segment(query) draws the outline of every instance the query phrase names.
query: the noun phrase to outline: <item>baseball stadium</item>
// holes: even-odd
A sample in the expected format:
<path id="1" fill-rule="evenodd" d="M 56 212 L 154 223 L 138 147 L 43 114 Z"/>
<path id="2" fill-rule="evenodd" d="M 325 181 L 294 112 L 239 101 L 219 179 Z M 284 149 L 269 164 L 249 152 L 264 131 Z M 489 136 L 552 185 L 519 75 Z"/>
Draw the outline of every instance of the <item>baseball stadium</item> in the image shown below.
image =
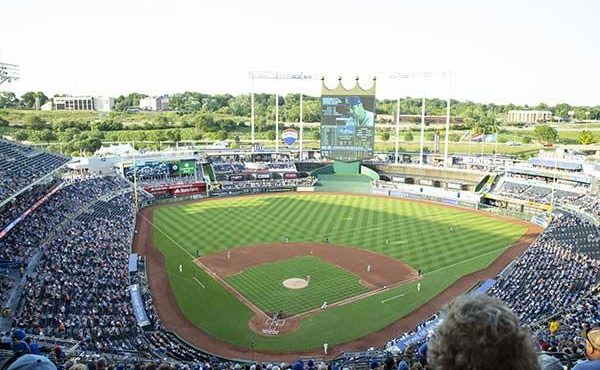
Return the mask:
<path id="1" fill-rule="evenodd" d="M 60 0 L 35 11 L 44 27 L 24 24 L 19 44 L 30 46 L 36 40 L 35 62 L 0 64 L 0 94 L 0 370 L 600 370 L 600 144 L 600 106 L 559 104 L 476 103 L 463 97 L 459 82 L 488 79 L 474 72 L 462 80 L 451 70 L 372 72 L 349 76 L 327 72 L 332 48 L 344 49 L 343 62 L 354 68 L 353 60 L 374 53 L 361 45 L 369 13 L 356 12 L 350 26 L 315 27 L 327 34 L 314 47 L 298 47 L 298 64 L 308 55 L 323 65 L 321 72 L 243 69 L 245 80 L 229 70 L 231 62 L 251 64 L 262 51 L 258 35 L 273 32 L 272 64 L 289 52 L 274 40 L 288 37 L 287 28 L 313 41 L 312 22 L 293 25 L 305 12 L 326 13 L 327 1 L 314 8 L 302 3 L 282 25 L 244 4 L 212 12 L 223 5 L 179 1 L 131 6 L 129 1 L 114 5 L 119 17 L 106 19 L 102 10 Z M 492 88 L 498 102 L 532 88 L 533 74 L 508 87 L 500 83 Z M 469 35 L 481 32 L 470 21 L 454 20 L 436 36 L 415 39 L 454 39 L 455 29 L 467 26 Z M 419 62 L 416 48 L 402 48 L 402 53 L 377 53 L 378 61 L 386 65 L 409 56 Z M 94 92 L 111 92 L 113 96 L 70 95 L 58 90 L 43 92 L 48 83 Z M 114 94 L 131 76 L 143 80 L 145 93 Z M 410 19 L 392 2 L 396 19 L 377 21 L 382 30 Z M 197 28 L 219 20 L 219 30 L 173 29 L 191 22 Z M 433 42 L 433 63 L 448 59 L 444 48 Z M 34 71 L 41 55 L 57 72 Z M 237 35 L 221 49 L 212 45 L 232 31 Z M 88 86 L 89 71 L 111 81 Z M 107 52 L 95 43 L 111 46 L 110 63 L 98 64 Z M 68 22 L 70 12 L 90 12 L 73 23 Z M 430 29 L 442 20 L 428 15 L 424 28 Z M 95 17 L 102 18 L 106 34 L 94 30 Z M 248 18 L 256 23 L 247 29 L 234 25 Z M 65 39 L 73 56 L 60 58 Z M 14 2 L 5 6 L 7 15 L 23 6 Z M 86 30 L 86 42 L 75 42 L 81 29 Z M 48 27 L 65 22 L 64 33 Z M 72 67 L 80 57 L 85 73 Z M 523 34 L 510 45 L 519 51 Z M 526 22 L 546 18 L 542 10 Z M 175 81 L 187 67 L 186 82 Z M 199 17 L 191 9 L 209 7 Z M 380 37 L 395 48 L 398 41 Z M 200 54 L 188 59 L 189 48 Z M 533 55 L 533 51 L 503 55 Z M 41 87 L 29 88 L 34 79 Z"/>

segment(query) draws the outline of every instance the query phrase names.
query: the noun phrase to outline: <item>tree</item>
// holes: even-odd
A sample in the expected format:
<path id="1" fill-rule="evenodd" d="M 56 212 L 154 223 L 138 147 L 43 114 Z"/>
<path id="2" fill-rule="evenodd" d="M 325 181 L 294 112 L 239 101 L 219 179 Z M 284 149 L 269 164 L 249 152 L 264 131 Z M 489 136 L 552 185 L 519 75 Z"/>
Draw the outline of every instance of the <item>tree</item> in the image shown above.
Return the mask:
<path id="1" fill-rule="evenodd" d="M 4 118 L 0 116 L 0 127 L 8 127 L 9 125 L 9 121 Z"/>
<path id="2" fill-rule="evenodd" d="M 181 131 L 176 129 L 177 130 L 168 130 L 166 133 L 166 137 L 171 141 L 177 142 L 181 141 L 182 136 Z"/>
<path id="3" fill-rule="evenodd" d="M 18 141 L 24 141 L 28 139 L 29 137 L 29 135 L 27 131 L 23 130 L 19 130 L 15 133 L 14 138 Z"/>
<path id="4" fill-rule="evenodd" d="M 30 91 L 21 96 L 20 104 L 22 108 L 29 109 L 38 109 L 49 100 L 47 96 L 41 91 L 36 92 Z"/>
<path id="5" fill-rule="evenodd" d="M 271 141 L 275 140 L 276 138 L 275 132 L 271 131 L 267 132 L 267 139 Z"/>
<path id="6" fill-rule="evenodd" d="M 558 138 L 558 134 L 556 130 L 551 127 L 547 125 L 539 125 L 534 128 L 534 135 L 536 139 L 540 142 L 547 143 L 555 143 L 557 138 Z"/>
<path id="7" fill-rule="evenodd" d="M 114 109 L 117 111 L 126 111 L 130 107 L 138 108 L 140 99 L 147 96 L 147 95 L 133 92 L 125 96 L 122 95 L 114 99 Z"/>
<path id="8" fill-rule="evenodd" d="M 72 128 L 74 127 L 70 128 L 67 128 L 62 134 L 62 141 L 70 141 L 75 140 L 78 135 L 80 134 L 80 130 L 77 128 Z"/>
<path id="9" fill-rule="evenodd" d="M 219 126 L 215 121 L 213 114 L 209 113 L 202 113 L 204 114 L 196 115 L 194 118 L 195 125 L 198 130 L 203 131 L 210 132 L 214 132 L 218 130 Z"/>
<path id="10" fill-rule="evenodd" d="M 43 129 L 34 133 L 34 137 L 37 141 L 49 143 L 57 138 L 56 136 L 51 130 L 47 129 Z"/>
<path id="11" fill-rule="evenodd" d="M 90 137 L 80 142 L 80 149 L 88 153 L 93 153 L 99 149 L 102 145 L 102 141 L 98 138 L 94 137 Z"/>
<path id="12" fill-rule="evenodd" d="M 49 127 L 45 120 L 43 120 L 40 116 L 36 115 L 32 115 L 27 117 L 27 121 L 29 124 L 31 129 L 36 130 L 41 130 L 48 129 Z"/>
<path id="13" fill-rule="evenodd" d="M 456 133 L 450 133 L 449 136 L 449 141 L 456 142 L 460 141 L 460 135 Z"/>
<path id="14" fill-rule="evenodd" d="M 414 136 L 412 132 L 413 131 L 408 131 L 404 136 L 404 140 L 410 142 L 412 142 L 414 140 Z"/>
<path id="15" fill-rule="evenodd" d="M 594 142 L 594 137 L 592 132 L 588 130 L 582 130 L 578 135 L 578 140 L 581 144 L 586 145 L 588 145 Z"/>
<path id="16" fill-rule="evenodd" d="M 251 110 L 250 99 L 250 95 L 240 95 L 231 99 L 229 102 L 229 107 L 233 115 L 240 116 L 249 116 Z"/>
<path id="17" fill-rule="evenodd" d="M 0 108 L 17 108 L 18 104 L 19 104 L 19 100 L 13 92 L 3 91 L 5 92 L 0 92 Z"/>
<path id="18" fill-rule="evenodd" d="M 227 139 L 228 138 L 228 134 L 227 131 L 223 130 L 221 130 L 216 133 L 216 139 L 222 141 Z"/>
<path id="19" fill-rule="evenodd" d="M 384 141 L 388 141 L 390 138 L 390 133 L 386 131 L 384 131 L 381 135 L 381 139 Z"/>

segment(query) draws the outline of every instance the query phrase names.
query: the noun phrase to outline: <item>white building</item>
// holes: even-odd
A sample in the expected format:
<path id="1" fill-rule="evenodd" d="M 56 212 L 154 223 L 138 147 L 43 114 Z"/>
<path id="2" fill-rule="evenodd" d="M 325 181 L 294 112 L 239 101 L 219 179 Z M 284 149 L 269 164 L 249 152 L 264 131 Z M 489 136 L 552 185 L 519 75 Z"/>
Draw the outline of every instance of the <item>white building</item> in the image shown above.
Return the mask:
<path id="1" fill-rule="evenodd" d="M 162 111 L 168 110 L 169 106 L 169 100 L 168 96 L 150 96 L 148 97 L 140 98 L 139 107 L 141 110 Z"/>
<path id="2" fill-rule="evenodd" d="M 96 112 L 97 111 L 105 112 L 109 112 L 113 110 L 114 104 L 114 98 L 110 97 L 94 97 L 94 103 Z"/>
<path id="3" fill-rule="evenodd" d="M 96 156 L 122 156 L 131 155 L 135 156 L 138 152 L 131 144 L 111 144 L 108 146 L 102 146 L 93 154 Z"/>
<path id="4" fill-rule="evenodd" d="M 62 110 L 85 111 L 97 111 L 108 112 L 113 109 L 114 101 L 113 97 L 103 97 L 81 96 L 62 96 L 52 98 L 51 103 L 49 102 L 43 105 L 41 109 L 44 110 Z"/>
<path id="5" fill-rule="evenodd" d="M 550 111 L 534 110 L 510 110 L 508 114 L 507 122 L 512 123 L 526 123 L 530 124 L 542 122 L 549 122 L 552 118 L 552 114 Z"/>

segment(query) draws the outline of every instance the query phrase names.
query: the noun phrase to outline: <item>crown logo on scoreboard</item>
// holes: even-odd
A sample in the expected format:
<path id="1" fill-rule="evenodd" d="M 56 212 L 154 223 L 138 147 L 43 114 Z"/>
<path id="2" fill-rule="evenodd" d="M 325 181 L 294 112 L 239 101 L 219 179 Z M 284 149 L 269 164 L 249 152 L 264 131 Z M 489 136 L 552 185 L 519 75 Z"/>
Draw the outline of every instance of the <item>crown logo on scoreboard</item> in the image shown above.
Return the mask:
<path id="1" fill-rule="evenodd" d="M 342 78 L 338 77 L 337 85 L 333 88 L 329 88 L 326 84 L 324 76 L 321 80 L 322 82 L 322 95 L 340 95 L 344 96 L 359 95 L 370 95 L 374 96 L 376 88 L 376 78 L 373 78 L 373 82 L 371 87 L 366 89 L 360 85 L 358 76 L 355 78 L 355 82 L 353 87 L 349 89 L 345 88 L 342 82 Z"/>

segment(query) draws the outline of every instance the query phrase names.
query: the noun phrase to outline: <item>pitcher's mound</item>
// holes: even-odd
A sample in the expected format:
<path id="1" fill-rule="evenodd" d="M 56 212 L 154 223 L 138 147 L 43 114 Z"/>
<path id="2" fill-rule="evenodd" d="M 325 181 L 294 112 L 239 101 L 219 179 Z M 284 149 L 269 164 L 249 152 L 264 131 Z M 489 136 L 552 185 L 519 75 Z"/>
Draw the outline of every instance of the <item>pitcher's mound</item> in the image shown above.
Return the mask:
<path id="1" fill-rule="evenodd" d="M 300 278 L 289 278 L 291 279 L 287 279 L 282 282 L 283 286 L 289 289 L 302 289 L 308 286 L 308 284 L 307 280 Z"/>

